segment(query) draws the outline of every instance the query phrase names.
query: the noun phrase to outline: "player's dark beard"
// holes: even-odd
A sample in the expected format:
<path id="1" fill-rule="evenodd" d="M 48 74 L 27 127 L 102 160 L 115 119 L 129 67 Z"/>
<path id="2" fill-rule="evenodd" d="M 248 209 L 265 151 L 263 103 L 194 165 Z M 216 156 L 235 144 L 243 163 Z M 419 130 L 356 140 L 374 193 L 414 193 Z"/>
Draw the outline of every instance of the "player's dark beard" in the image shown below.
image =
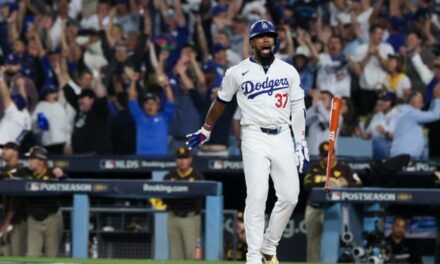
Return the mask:
<path id="1" fill-rule="evenodd" d="M 260 64 L 264 66 L 265 65 L 271 65 L 275 58 L 273 53 L 271 50 L 269 54 L 265 55 L 262 54 L 260 50 L 255 49 L 255 58 Z"/>

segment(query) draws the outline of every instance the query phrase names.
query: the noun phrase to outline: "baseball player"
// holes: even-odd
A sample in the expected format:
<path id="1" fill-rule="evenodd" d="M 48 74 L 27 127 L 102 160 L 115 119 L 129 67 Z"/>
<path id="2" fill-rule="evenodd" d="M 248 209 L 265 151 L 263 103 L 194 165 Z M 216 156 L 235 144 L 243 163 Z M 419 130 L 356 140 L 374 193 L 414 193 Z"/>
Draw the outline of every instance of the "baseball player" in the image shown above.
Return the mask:
<path id="1" fill-rule="evenodd" d="M 22 203 L 26 206 L 27 220 L 27 256 L 34 257 L 41 256 L 44 248 L 44 255 L 47 257 L 57 257 L 62 236 L 63 224 L 63 219 L 60 207 L 60 202 L 58 197 L 37 196 L 39 197 L 23 197 Z M 42 181 L 55 180 L 64 180 L 67 175 L 59 168 L 50 168 L 47 162 L 48 157 L 48 153 L 45 148 L 38 146 L 33 146 L 26 155 L 29 157 L 27 167 L 20 168 L 11 174 L 12 178 L 23 174 L 23 178 Z"/>
<path id="2" fill-rule="evenodd" d="M 294 67 L 274 57 L 278 41 L 278 35 L 275 27 L 269 20 L 258 20 L 251 25 L 249 39 L 254 55 L 227 70 L 224 77 L 216 99 L 212 104 L 208 113 L 204 124 L 200 130 L 188 136 L 187 144 L 191 149 L 208 141 L 214 125 L 226 106 L 236 94 L 238 104 L 242 114 L 241 124 L 242 128 L 242 141 L 241 145 L 247 191 L 246 205 L 244 216 L 245 227 L 248 250 L 246 257 L 248 264 L 261 264 L 263 259 L 266 264 L 277 264 L 276 248 L 288 221 L 298 201 L 299 187 L 298 171 L 295 162 L 301 173 L 308 160 L 308 150 L 305 138 L 305 116 L 304 93 L 300 86 L 300 76 Z M 271 214 L 268 226 L 264 233 L 265 206 L 267 198 L 269 175 L 271 175 L 278 199 Z"/>

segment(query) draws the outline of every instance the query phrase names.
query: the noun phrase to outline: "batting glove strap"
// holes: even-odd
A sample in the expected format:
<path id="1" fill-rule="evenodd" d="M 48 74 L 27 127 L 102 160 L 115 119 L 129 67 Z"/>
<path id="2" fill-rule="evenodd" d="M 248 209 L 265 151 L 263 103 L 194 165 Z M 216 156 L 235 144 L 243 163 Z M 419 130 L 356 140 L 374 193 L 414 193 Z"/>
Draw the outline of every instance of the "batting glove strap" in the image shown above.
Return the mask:
<path id="1" fill-rule="evenodd" d="M 296 148 L 295 151 L 296 160 L 298 168 L 299 173 L 303 173 L 303 172 L 307 171 L 309 163 L 309 152 L 307 144 L 308 143 L 304 140 L 300 141 L 295 143 Z"/>
<path id="2" fill-rule="evenodd" d="M 211 132 L 202 127 L 201 129 L 194 133 L 190 134 L 189 134 L 185 137 L 188 139 L 186 143 L 189 149 L 193 149 L 197 147 L 202 145 L 209 140 Z"/>

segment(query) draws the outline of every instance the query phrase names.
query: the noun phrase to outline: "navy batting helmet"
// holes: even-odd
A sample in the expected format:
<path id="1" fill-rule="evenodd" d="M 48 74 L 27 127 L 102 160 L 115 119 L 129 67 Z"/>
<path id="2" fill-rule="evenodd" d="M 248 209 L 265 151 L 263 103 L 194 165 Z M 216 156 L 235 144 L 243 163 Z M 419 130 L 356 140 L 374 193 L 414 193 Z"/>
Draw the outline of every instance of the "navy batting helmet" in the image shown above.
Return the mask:
<path id="1" fill-rule="evenodd" d="M 278 50 L 280 45 L 280 41 L 278 37 L 278 33 L 273 23 L 267 20 L 258 20 L 251 25 L 250 30 L 249 36 L 249 40 L 263 34 L 267 34 L 272 35 L 275 39 L 275 44 L 273 48 L 272 47 L 272 52 L 275 54 Z"/>
<path id="2" fill-rule="evenodd" d="M 251 39 L 258 36 L 262 34 L 270 34 L 274 36 L 276 39 L 278 36 L 278 34 L 276 28 L 273 23 L 267 20 L 258 20 L 252 24 L 250 28 L 249 39 Z"/>

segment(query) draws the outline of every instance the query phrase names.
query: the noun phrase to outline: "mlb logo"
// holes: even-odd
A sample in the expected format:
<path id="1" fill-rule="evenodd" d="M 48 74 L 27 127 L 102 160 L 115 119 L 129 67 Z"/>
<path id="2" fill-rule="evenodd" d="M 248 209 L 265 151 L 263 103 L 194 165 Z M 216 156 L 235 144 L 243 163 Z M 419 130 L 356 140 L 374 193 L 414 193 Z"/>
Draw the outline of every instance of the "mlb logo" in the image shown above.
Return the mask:
<path id="1" fill-rule="evenodd" d="M 341 192 L 331 192 L 330 195 L 330 200 L 333 201 L 340 201 L 342 198 Z"/>
<path id="2" fill-rule="evenodd" d="M 115 161 L 113 160 L 103 160 L 101 163 L 101 167 L 104 169 L 114 169 L 115 167 Z"/>
<path id="3" fill-rule="evenodd" d="M 33 183 L 29 183 L 27 187 L 28 190 L 31 191 L 40 191 L 40 183 L 36 182 L 31 182 Z"/>
<path id="4" fill-rule="evenodd" d="M 214 160 L 213 167 L 215 169 L 223 169 L 224 167 L 224 161 L 222 160 L 216 160 L 215 162 Z"/>

